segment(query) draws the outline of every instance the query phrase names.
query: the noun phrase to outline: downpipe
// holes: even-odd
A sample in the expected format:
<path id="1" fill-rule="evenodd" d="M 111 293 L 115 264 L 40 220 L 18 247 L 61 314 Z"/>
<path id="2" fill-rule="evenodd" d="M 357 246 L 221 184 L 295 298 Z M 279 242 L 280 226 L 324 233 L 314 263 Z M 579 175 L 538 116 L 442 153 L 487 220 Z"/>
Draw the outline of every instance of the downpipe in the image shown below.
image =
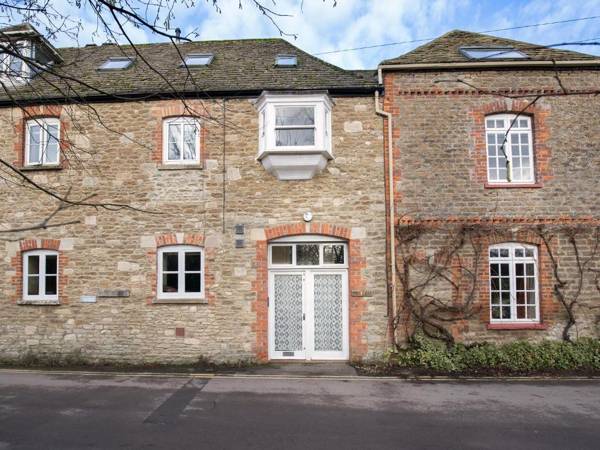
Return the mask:
<path id="1" fill-rule="evenodd" d="M 395 216 L 394 193 L 394 163 L 393 159 L 392 128 L 392 114 L 383 110 L 380 106 L 379 97 L 379 91 L 375 91 L 375 113 L 387 120 L 387 136 L 388 188 L 389 231 L 390 273 L 391 280 L 389 286 L 391 294 L 392 315 L 390 325 L 390 339 L 392 344 L 394 341 L 394 331 L 391 324 L 395 319 L 397 312 L 396 273 L 395 235 Z M 379 84 L 383 84 L 381 68 L 378 68 L 378 74 Z"/>

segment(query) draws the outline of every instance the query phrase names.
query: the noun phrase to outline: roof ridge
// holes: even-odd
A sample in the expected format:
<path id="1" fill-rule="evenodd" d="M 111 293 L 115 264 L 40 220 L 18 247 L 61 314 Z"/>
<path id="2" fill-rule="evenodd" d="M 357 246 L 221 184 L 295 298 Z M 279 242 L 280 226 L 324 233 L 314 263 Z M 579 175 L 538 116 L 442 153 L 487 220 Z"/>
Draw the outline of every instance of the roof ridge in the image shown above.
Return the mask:
<path id="1" fill-rule="evenodd" d="M 86 47 L 95 46 L 99 48 L 105 46 L 115 45 L 122 48 L 125 47 L 157 46 L 164 45 L 173 45 L 173 42 L 151 42 L 128 44 L 123 44 L 108 42 L 107 43 L 99 44 L 90 43 L 79 46 L 55 47 L 59 50 L 67 50 L 82 49 Z M 275 38 L 251 38 L 229 39 L 194 40 L 178 42 L 175 44 L 180 45 L 185 45 L 197 43 L 220 43 L 237 42 L 276 41 L 287 42 L 285 39 L 273 37 Z"/>

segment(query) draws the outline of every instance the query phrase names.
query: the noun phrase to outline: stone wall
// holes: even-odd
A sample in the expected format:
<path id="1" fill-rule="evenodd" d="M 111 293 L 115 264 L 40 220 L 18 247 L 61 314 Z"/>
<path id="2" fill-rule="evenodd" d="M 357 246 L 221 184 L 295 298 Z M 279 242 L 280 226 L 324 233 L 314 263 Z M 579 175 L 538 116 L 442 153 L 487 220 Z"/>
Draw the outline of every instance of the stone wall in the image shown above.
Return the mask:
<path id="1" fill-rule="evenodd" d="M 58 213 L 54 221 L 80 220 L 78 224 L 10 235 L 1 245 L 0 272 L 6 282 L 0 283 L 0 357 L 11 358 L 26 354 L 66 354 L 80 352 L 85 359 L 134 362 L 184 362 L 206 357 L 220 362 L 265 357 L 257 343 L 262 339 L 256 303 L 266 288 L 256 252 L 266 251 L 266 233 L 280 225 L 304 227 L 303 212 L 312 210 L 314 223 L 348 230 L 352 249 L 360 245 L 360 254 L 349 262 L 363 288 L 349 299 L 358 305 L 352 326 L 362 331 L 354 333 L 351 349 L 352 358 L 372 357 L 384 351 L 386 331 L 385 215 L 381 120 L 374 112 L 372 97 L 334 97 L 333 122 L 333 157 L 324 172 L 307 181 L 280 181 L 267 173 L 257 159 L 258 116 L 250 98 L 189 102 L 202 115 L 201 168 L 170 169 L 160 163 L 162 118 L 184 112 L 178 101 L 160 101 L 93 104 L 95 112 L 66 105 L 59 109 L 64 138 L 63 150 L 68 159 L 60 170 L 40 170 L 24 172 L 36 182 L 66 192 L 71 187 L 69 198 L 78 199 L 94 194 L 89 201 L 120 203 L 145 210 L 75 206 Z M 197 242 L 205 247 L 207 301 L 203 304 L 155 304 L 156 248 L 165 242 Z M 45 239 L 56 240 L 64 267 L 60 267 L 65 281 L 60 306 L 19 305 L 21 241 Z M 21 186 L 2 183 L 1 188 L 0 220 L 2 228 L 34 224 L 58 205 L 48 196 Z M 0 151 L 3 157 L 18 163 L 22 151 L 23 113 L 17 109 L 0 110 Z M 129 290 L 129 297 L 98 297 L 96 303 L 81 303 L 80 296 L 97 294 L 98 290 Z M 234 233 L 235 224 L 243 224 L 245 232 L 241 236 Z M 235 239 L 244 238 L 244 248 L 236 248 Z"/>

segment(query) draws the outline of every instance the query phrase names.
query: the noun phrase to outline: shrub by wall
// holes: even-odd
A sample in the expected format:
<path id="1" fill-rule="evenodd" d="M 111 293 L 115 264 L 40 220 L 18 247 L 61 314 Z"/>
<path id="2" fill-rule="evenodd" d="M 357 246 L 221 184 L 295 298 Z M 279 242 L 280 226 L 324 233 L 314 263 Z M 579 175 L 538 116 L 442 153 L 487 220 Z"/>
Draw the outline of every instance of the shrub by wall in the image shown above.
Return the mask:
<path id="1" fill-rule="evenodd" d="M 459 343 L 448 348 L 445 344 L 418 337 L 409 349 L 388 355 L 385 366 L 388 371 L 403 369 L 413 369 L 421 373 L 460 375 L 521 375 L 544 374 L 578 374 L 587 375 L 600 374 L 600 339 L 583 338 L 571 343 L 560 341 L 545 341 L 538 343 L 521 341 L 498 345 L 487 343 L 477 344 L 466 346 Z"/>

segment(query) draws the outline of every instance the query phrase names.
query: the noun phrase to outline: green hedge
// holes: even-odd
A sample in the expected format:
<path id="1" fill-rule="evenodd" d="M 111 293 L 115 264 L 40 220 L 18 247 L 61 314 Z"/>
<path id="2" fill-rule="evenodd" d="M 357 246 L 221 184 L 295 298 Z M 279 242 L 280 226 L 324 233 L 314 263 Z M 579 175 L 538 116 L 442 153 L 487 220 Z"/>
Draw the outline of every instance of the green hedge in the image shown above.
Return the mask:
<path id="1" fill-rule="evenodd" d="M 538 343 L 521 341 L 499 345 L 487 343 L 468 345 L 457 344 L 449 348 L 441 343 L 422 338 L 417 338 L 410 349 L 390 354 L 388 364 L 396 368 L 405 368 L 420 369 L 434 373 L 455 374 L 523 374 L 546 373 L 600 373 L 600 339 L 583 338 L 571 343 L 560 341 L 545 341 Z"/>

